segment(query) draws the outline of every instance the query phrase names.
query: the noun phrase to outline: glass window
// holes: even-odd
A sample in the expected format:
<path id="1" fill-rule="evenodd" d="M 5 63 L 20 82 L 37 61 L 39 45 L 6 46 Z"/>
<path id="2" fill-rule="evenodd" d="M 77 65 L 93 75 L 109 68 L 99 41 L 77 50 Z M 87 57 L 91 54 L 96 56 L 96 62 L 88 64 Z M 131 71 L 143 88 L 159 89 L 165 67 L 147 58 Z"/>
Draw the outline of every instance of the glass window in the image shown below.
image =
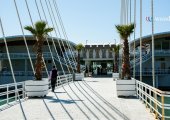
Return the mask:
<path id="1" fill-rule="evenodd" d="M 165 58 L 156 58 L 156 61 L 165 61 Z"/>
<path id="2" fill-rule="evenodd" d="M 93 49 L 89 49 L 89 58 L 93 58 Z"/>
<path id="3" fill-rule="evenodd" d="M 161 50 L 161 42 L 155 42 L 155 50 Z"/>
<path id="4" fill-rule="evenodd" d="M 52 63 L 52 60 L 48 60 L 48 63 Z"/>
<path id="5" fill-rule="evenodd" d="M 167 50 L 169 49 L 169 42 L 167 41 L 163 41 L 162 44 L 162 49 Z"/>

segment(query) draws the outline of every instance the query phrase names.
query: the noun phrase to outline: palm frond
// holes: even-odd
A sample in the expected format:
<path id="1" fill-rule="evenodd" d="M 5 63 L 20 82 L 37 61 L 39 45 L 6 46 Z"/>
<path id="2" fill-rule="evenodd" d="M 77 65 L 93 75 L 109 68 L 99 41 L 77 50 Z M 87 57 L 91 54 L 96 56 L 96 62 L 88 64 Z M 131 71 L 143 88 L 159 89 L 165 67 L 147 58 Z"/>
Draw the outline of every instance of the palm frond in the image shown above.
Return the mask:
<path id="1" fill-rule="evenodd" d="M 47 25 L 45 21 L 37 21 L 35 24 L 35 28 L 36 30 L 40 30 L 45 29 L 46 25 Z"/>
<path id="2" fill-rule="evenodd" d="M 115 53 L 118 53 L 120 49 L 120 45 L 115 45 L 113 49 Z"/>
<path id="3" fill-rule="evenodd" d="M 131 24 L 127 25 L 117 25 L 115 26 L 117 30 L 117 31 L 122 39 L 127 39 L 133 32 L 134 28 L 134 24 Z"/>
<path id="4" fill-rule="evenodd" d="M 38 35 L 43 35 L 44 33 L 44 29 L 45 29 L 47 24 L 45 24 L 47 23 L 43 21 L 39 21 L 35 23 L 35 28 L 37 32 Z"/>
<path id="5" fill-rule="evenodd" d="M 84 48 L 84 45 L 80 43 L 81 44 L 77 44 L 76 46 L 76 50 L 80 51 L 80 50 Z"/>
<path id="6" fill-rule="evenodd" d="M 47 34 L 50 32 L 51 32 L 55 29 L 51 28 L 46 28 L 45 30 L 44 28 L 44 33 Z"/>
<path id="7" fill-rule="evenodd" d="M 31 34 L 35 35 L 36 34 L 36 30 L 31 26 L 25 26 L 24 29 L 29 31 Z"/>

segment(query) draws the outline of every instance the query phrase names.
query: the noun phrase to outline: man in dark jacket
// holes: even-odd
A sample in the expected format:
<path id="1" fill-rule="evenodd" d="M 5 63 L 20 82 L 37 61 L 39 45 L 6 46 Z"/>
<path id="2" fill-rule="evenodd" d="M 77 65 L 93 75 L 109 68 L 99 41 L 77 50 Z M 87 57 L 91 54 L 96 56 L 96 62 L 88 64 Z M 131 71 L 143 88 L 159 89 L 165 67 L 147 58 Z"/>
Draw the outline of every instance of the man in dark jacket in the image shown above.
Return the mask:
<path id="1" fill-rule="evenodd" d="M 53 66 L 53 70 L 52 68 L 50 79 L 51 77 L 51 82 L 52 92 L 54 92 L 57 79 L 58 73 L 57 72 L 57 68 L 56 70 L 55 66 Z"/>

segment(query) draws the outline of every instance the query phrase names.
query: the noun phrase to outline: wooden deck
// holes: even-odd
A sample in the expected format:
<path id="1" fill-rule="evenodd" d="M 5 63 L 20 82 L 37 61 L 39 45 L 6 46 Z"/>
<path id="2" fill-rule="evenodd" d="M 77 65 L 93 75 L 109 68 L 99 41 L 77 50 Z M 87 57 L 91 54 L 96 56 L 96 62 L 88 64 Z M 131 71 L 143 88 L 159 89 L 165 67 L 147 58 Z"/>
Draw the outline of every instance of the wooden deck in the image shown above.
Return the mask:
<path id="1" fill-rule="evenodd" d="M 147 110 L 144 104 L 138 99 L 134 97 L 132 98 L 118 98 L 116 95 L 116 90 L 115 81 L 111 78 L 85 78 L 85 80 L 76 82 L 60 87 L 56 88 L 55 93 L 50 92 L 45 98 L 35 98 L 29 99 L 23 102 L 22 103 L 27 120 L 87 120 L 143 120 L 154 120 L 154 116 Z M 23 120 L 23 116 L 19 104 L 17 104 L 4 110 L 0 111 L 0 120 Z"/>

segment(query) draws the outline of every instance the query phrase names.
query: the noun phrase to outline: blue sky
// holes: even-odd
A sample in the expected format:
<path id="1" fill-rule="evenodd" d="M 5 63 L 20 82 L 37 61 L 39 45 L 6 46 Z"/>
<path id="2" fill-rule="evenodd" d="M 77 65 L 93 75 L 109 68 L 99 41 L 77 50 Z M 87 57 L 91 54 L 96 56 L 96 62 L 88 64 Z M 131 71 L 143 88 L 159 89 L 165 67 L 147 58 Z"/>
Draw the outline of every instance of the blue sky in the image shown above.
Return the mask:
<path id="1" fill-rule="evenodd" d="M 105 44 L 114 43 L 115 41 L 119 42 L 119 37 L 115 29 L 115 25 L 120 23 L 120 0 L 57 0 L 62 18 L 68 35 L 69 39 L 70 40 L 76 43 L 81 43 L 85 44 L 88 39 L 87 44 Z M 4 28 L 6 36 L 13 35 L 20 35 L 21 31 L 16 13 L 14 5 L 13 0 L 1 0 L 0 5 L 0 15 L 3 21 Z M 170 0 L 154 0 L 155 16 L 158 17 L 166 17 L 170 16 Z M 142 17 L 143 25 L 143 35 L 147 35 L 151 34 L 151 23 L 146 21 L 146 17 L 151 15 L 150 0 L 143 0 L 143 19 Z M 19 8 L 20 14 L 22 18 L 22 22 L 23 26 L 31 24 L 29 18 L 26 8 L 24 0 L 16 0 Z M 170 21 L 159 22 L 157 20 L 155 23 L 155 33 L 161 32 L 170 31 Z M 35 5 L 34 0 L 27 0 L 30 7 L 34 22 L 39 20 Z M 139 0 L 137 0 L 137 31 L 136 36 L 139 37 Z M 50 19 L 48 19 L 49 23 L 48 24 L 52 26 Z M 42 0 L 45 6 L 45 0 Z M 25 31 L 25 34 L 29 34 L 29 33 Z M 2 35 L 0 32 L 0 38 Z M 53 36 L 57 36 L 54 34 L 53 32 Z M 132 0 L 132 5 L 134 1 Z M 47 15 L 47 10 L 46 13 Z"/>

